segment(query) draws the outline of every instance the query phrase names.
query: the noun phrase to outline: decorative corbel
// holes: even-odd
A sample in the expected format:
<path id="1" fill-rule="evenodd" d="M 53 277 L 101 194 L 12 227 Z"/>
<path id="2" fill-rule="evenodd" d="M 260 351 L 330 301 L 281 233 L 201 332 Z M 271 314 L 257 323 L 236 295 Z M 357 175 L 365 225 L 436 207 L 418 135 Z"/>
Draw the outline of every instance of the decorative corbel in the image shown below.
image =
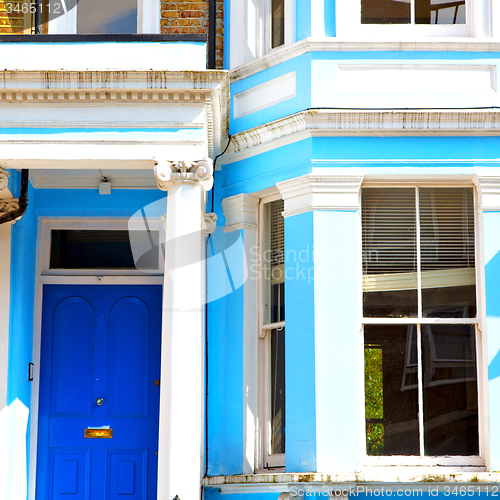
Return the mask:
<path id="1" fill-rule="evenodd" d="M 201 228 L 202 226 L 201 232 L 206 236 L 213 233 L 215 231 L 217 223 L 217 215 L 214 213 L 207 213 L 202 216 L 202 223 Z"/>

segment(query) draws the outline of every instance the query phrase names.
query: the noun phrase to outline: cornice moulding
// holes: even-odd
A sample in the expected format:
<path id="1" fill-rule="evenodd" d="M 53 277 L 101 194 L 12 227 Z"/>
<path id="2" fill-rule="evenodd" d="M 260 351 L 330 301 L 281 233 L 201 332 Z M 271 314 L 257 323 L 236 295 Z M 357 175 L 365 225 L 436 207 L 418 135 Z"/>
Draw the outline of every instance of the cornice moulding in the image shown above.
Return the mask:
<path id="1" fill-rule="evenodd" d="M 232 136 L 229 151 L 221 159 L 221 163 L 230 163 L 311 137 L 354 136 L 386 136 L 465 135 L 498 135 L 500 128 L 500 111 L 496 110 L 406 110 L 345 110 L 311 109 L 264 124 Z"/>
<path id="2" fill-rule="evenodd" d="M 311 211 L 322 210 L 343 210 L 356 211 L 359 207 L 359 193 L 363 177 L 362 175 L 334 175 L 336 174 L 324 175 L 308 174 L 291 180 L 280 182 L 277 185 L 284 200 L 284 209 L 283 216 L 288 217 Z"/>
<path id="3" fill-rule="evenodd" d="M 476 181 L 480 194 L 480 208 L 484 211 L 500 211 L 500 176 L 477 176 Z"/>
<path id="4" fill-rule="evenodd" d="M 231 82 L 237 81 L 262 71 L 283 62 L 310 52 L 349 52 L 397 51 L 404 52 L 412 51 L 473 52 L 500 52 L 500 41 L 457 38 L 437 38 L 418 41 L 370 40 L 340 40 L 336 38 L 328 38 L 320 40 L 308 38 L 297 42 L 275 49 L 268 54 L 231 70 L 230 77 Z"/>
<path id="5" fill-rule="evenodd" d="M 59 105 L 120 105 L 198 104 L 206 108 L 208 144 L 209 154 L 214 156 L 220 153 L 221 145 L 227 143 L 229 118 L 228 114 L 229 92 L 229 79 L 227 71 L 217 70 L 189 71 L 68 71 L 24 71 L 20 70 L 8 71 L 0 71 L 0 104 L 42 105 L 46 106 Z"/>
<path id="6" fill-rule="evenodd" d="M 256 230 L 258 221 L 258 215 L 259 197 L 249 194 L 244 193 L 223 199 L 221 204 L 225 220 L 225 226 L 224 231 L 229 232 L 242 229 L 249 229 Z"/>

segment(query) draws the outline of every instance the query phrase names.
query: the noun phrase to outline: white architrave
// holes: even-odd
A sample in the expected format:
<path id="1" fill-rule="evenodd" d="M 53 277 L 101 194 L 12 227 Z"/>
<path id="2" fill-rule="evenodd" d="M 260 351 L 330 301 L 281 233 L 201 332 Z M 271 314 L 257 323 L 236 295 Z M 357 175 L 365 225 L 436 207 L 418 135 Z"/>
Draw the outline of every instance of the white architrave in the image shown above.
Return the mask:
<path id="1" fill-rule="evenodd" d="M 243 315 L 243 409 L 243 441 L 244 447 L 243 466 L 243 474 L 253 474 L 256 462 L 256 433 L 258 409 L 258 384 L 257 375 L 258 337 L 257 276 L 253 275 L 253 266 L 248 265 L 248 277 L 244 284 Z M 243 230 L 244 250 L 247 262 L 254 256 L 257 245 L 257 236 L 259 197 L 249 194 L 240 194 L 222 200 L 222 207 L 226 223 L 224 230 L 228 232 L 232 231 Z"/>
<path id="2" fill-rule="evenodd" d="M 199 499 L 201 485 L 204 450 L 204 343 L 204 265 L 202 222 L 203 218 L 203 192 L 211 189 L 213 182 L 213 167 L 210 159 L 188 162 L 161 161 L 154 167 L 159 189 L 167 191 L 166 241 L 162 331 L 162 354 L 158 464 L 158 498 L 171 500 L 177 497 L 182 500 Z"/>
<path id="3" fill-rule="evenodd" d="M 297 178 L 277 183 L 277 186 L 284 200 L 285 206 L 283 216 L 287 217 L 315 210 L 357 210 L 359 207 L 359 195 L 361 184 L 363 179 L 362 175 L 308 174 Z"/>
<path id="4" fill-rule="evenodd" d="M 477 177 L 477 182 L 479 193 L 479 208 L 485 211 L 500 211 L 500 176 L 487 176 L 481 175 Z"/>

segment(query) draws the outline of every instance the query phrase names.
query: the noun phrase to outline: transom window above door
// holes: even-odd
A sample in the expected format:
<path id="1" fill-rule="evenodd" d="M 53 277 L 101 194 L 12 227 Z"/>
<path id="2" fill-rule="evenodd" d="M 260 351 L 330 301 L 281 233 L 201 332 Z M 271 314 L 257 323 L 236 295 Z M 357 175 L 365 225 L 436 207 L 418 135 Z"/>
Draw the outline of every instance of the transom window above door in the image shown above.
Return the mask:
<path id="1" fill-rule="evenodd" d="M 79 276 L 130 275 L 162 275 L 164 271 L 165 235 L 160 218 L 147 218 L 147 224 L 142 219 L 131 219 L 127 220 L 117 219 L 82 220 L 74 219 L 46 219 L 42 221 L 41 242 L 42 248 L 40 265 L 43 276 L 69 275 Z"/>

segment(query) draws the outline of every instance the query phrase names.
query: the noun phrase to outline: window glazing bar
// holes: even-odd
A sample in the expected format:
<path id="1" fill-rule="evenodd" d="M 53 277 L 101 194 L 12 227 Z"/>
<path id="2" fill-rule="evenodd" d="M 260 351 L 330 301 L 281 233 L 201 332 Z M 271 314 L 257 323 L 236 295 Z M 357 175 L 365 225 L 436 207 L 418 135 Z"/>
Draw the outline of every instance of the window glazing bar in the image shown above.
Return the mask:
<path id="1" fill-rule="evenodd" d="M 421 326 L 419 323 L 417 326 L 417 343 L 418 375 L 418 404 L 419 412 L 418 410 L 419 433 L 420 456 L 424 456 L 424 434 L 423 403 L 423 385 L 422 362 L 422 347 L 421 330 Z"/>
<path id="2" fill-rule="evenodd" d="M 418 303 L 417 310 L 418 318 L 421 319 L 422 317 L 422 286 L 421 263 L 421 256 L 420 233 L 420 217 L 419 194 L 419 189 L 417 186 L 415 189 L 416 221 L 416 240 L 417 249 L 416 247 L 417 263 L 417 305 Z M 413 11 L 413 1 L 412 6 Z"/>

